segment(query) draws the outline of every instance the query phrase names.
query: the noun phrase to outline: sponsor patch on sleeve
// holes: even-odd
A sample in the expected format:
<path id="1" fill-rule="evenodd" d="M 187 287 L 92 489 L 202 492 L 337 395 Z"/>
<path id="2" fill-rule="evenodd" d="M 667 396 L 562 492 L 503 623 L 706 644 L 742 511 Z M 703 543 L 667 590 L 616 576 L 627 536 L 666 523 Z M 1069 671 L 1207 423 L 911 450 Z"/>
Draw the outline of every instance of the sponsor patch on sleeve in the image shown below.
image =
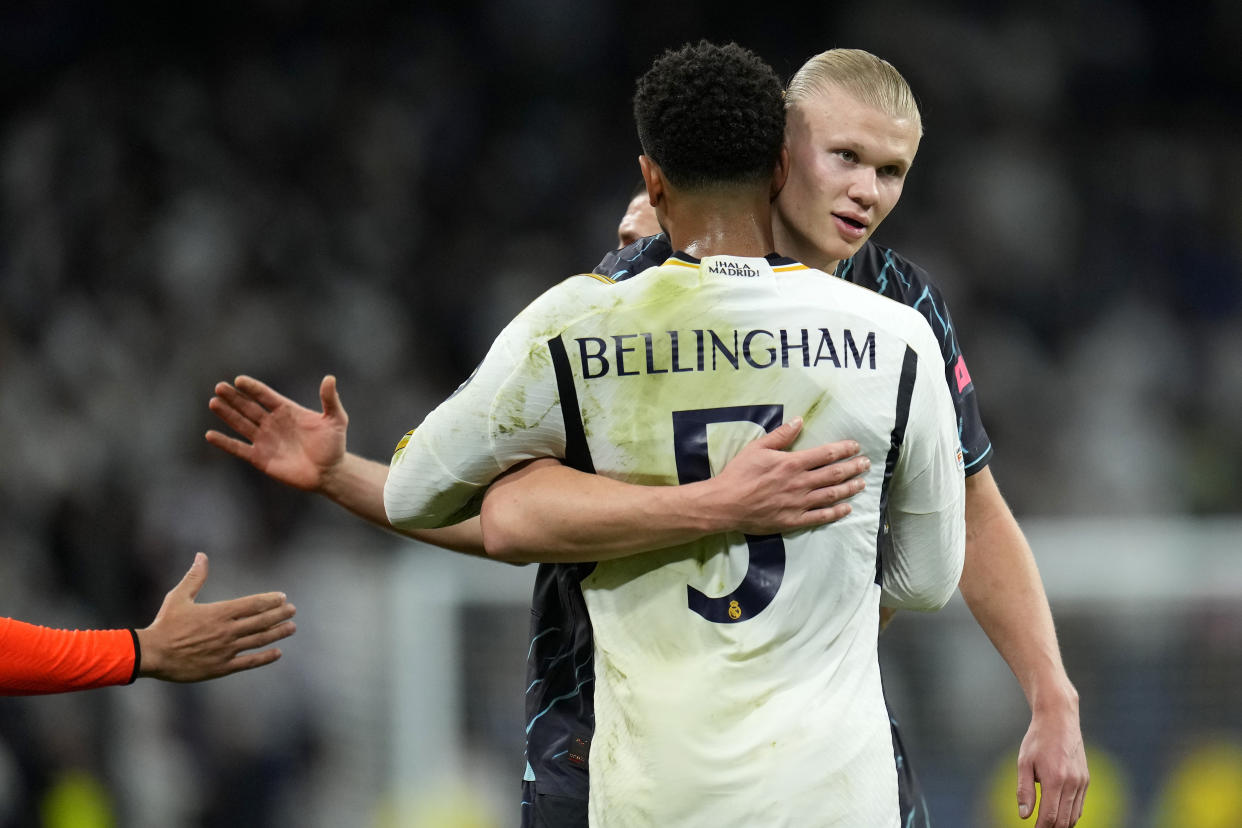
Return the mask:
<path id="1" fill-rule="evenodd" d="M 963 356 L 959 355 L 954 367 L 954 371 L 958 393 L 962 393 L 966 388 L 970 386 L 972 381 Z"/>

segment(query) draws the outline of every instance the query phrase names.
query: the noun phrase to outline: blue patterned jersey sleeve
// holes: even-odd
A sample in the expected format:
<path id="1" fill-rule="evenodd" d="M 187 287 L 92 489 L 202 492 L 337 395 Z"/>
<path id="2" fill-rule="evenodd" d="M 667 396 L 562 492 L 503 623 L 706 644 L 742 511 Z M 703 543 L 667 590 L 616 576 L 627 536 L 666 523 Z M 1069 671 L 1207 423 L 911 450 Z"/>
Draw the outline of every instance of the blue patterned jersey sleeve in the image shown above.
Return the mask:
<path id="1" fill-rule="evenodd" d="M 648 268 L 663 264 L 674 252 L 665 234 L 661 234 L 640 239 L 623 248 L 608 252 L 593 272 L 610 278 L 615 281 L 621 281 L 630 278 Z"/>
<path id="2" fill-rule="evenodd" d="M 927 318 L 939 342 L 944 362 L 945 375 L 956 410 L 965 471 L 968 476 L 984 469 L 992 457 L 992 446 L 981 419 L 976 391 L 967 366 L 946 301 L 926 270 L 888 248 L 869 242 L 853 257 L 838 266 L 838 276 L 913 307 Z"/>

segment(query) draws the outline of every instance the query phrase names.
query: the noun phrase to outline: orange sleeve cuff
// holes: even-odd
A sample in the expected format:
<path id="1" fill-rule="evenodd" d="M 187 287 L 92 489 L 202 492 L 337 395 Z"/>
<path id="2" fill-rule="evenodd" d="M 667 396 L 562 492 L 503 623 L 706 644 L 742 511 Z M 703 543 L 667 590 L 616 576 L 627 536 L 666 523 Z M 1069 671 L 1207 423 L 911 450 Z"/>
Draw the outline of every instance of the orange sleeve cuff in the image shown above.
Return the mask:
<path id="1" fill-rule="evenodd" d="M 0 618 L 0 695 L 32 695 L 64 692 L 131 683 L 137 676 L 139 661 L 137 636 L 132 630 L 64 630 L 47 628 L 7 618 Z"/>

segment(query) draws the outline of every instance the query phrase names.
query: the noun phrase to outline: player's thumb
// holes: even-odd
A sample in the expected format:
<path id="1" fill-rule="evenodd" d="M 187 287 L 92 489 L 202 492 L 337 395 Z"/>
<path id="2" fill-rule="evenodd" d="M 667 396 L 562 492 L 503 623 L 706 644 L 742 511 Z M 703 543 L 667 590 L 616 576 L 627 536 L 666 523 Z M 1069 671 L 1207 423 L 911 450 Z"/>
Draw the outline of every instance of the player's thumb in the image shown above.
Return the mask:
<path id="1" fill-rule="evenodd" d="M 325 375 L 321 383 L 320 394 L 322 409 L 325 415 L 336 417 L 343 415 L 343 409 L 337 388 L 337 381 L 334 375 Z"/>
<path id="2" fill-rule="evenodd" d="M 190 568 L 177 586 L 174 591 L 178 593 L 182 593 L 192 601 L 196 598 L 207 578 L 208 572 L 208 559 L 206 554 L 198 551 Z"/>
<path id="3" fill-rule="evenodd" d="M 1030 763 L 1019 762 L 1018 767 L 1017 802 L 1020 818 L 1027 819 L 1034 811 L 1036 800 L 1036 793 L 1033 769 Z"/>
<path id="4" fill-rule="evenodd" d="M 802 428 L 804 420 L 799 416 L 769 432 L 759 439 L 760 444 L 767 448 L 780 450 L 788 448 L 794 441 Z"/>

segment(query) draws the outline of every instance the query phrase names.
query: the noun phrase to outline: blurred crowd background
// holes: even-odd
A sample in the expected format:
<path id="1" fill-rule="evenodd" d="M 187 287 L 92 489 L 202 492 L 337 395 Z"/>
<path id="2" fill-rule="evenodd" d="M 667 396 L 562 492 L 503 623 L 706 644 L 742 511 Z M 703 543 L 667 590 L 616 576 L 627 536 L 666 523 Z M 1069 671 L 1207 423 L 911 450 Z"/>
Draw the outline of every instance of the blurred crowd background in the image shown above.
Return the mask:
<path id="1" fill-rule="evenodd" d="M 1242 680 L 1242 597 L 1219 578 L 1210 596 L 1126 598 L 1127 544 L 1155 518 L 1185 527 L 1226 526 L 1214 549 L 1242 546 L 1230 522 L 1242 508 L 1242 6 L 1232 3 L 1079 2 L 806 4 L 724 12 L 718 4 L 553 0 L 338 4 L 264 0 L 237 6 L 49 0 L 0 10 L 0 548 L 0 613 L 53 627 L 144 626 L 199 549 L 212 556 L 206 599 L 283 588 L 299 607 L 299 630 L 278 666 L 203 686 L 138 685 L 69 697 L 0 701 L 0 825 L 281 826 L 516 824 L 528 572 L 455 561 L 359 524 L 326 502 L 284 489 L 204 443 L 212 385 L 246 372 L 311 406 L 322 374 L 336 373 L 351 420 L 350 449 L 378 460 L 472 369 L 504 322 L 544 288 L 602 258 L 639 172 L 629 102 L 633 81 L 661 50 L 698 37 L 741 41 L 787 77 L 812 53 L 835 46 L 864 47 L 894 62 L 918 93 L 927 133 L 901 203 L 875 238 L 929 268 L 948 297 L 996 450 L 993 470 L 1019 518 L 1054 527 L 1090 520 L 1099 540 L 1080 562 L 1104 576 L 1085 587 L 1073 577 L 1079 562 L 1049 549 L 1048 580 L 1071 676 L 1079 685 L 1100 800 L 1119 803 L 1098 808 L 1094 825 L 1216 825 L 1156 802 L 1192 761 L 1235 780 L 1242 723 L 1231 699 Z M 993 769 L 1008 767 L 1027 723 L 1017 685 L 960 606 L 939 617 L 900 620 L 882 651 L 940 825 L 1003 825 L 988 807 Z M 463 766 L 433 797 L 418 792 L 436 758 L 418 755 L 423 733 L 399 727 L 428 654 L 436 651 L 453 704 L 426 716 Z M 1181 571 L 1193 549 L 1172 541 L 1147 582 Z M 466 584 L 456 604 L 427 584 Z"/>

